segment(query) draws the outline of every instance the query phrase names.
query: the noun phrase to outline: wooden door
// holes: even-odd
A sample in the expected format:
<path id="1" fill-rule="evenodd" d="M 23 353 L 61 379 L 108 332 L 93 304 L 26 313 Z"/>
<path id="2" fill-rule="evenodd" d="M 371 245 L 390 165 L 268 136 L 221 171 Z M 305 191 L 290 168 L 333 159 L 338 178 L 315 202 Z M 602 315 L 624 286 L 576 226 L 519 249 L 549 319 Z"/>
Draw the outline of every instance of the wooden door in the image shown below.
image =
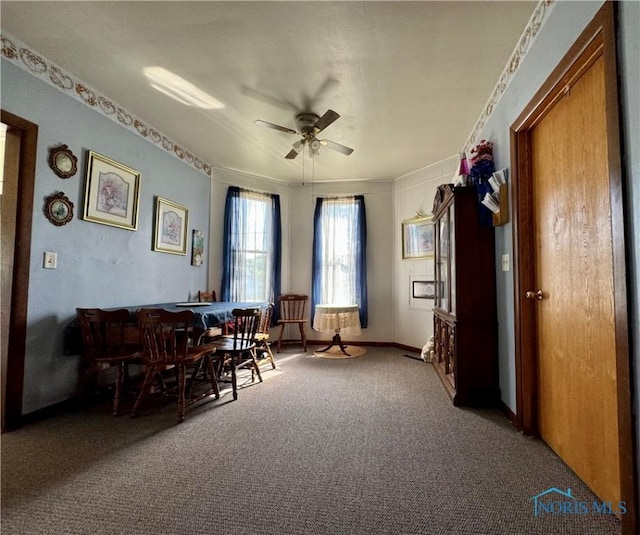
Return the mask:
<path id="1" fill-rule="evenodd" d="M 0 121 L 7 126 L 3 175 L 3 189 L 1 205 L 2 228 L 0 234 L 1 250 L 0 267 L 2 271 L 2 294 L 0 307 L 2 339 L 0 349 L 2 369 L 2 432 L 12 430 L 21 425 L 27 314 L 27 301 L 29 282 L 29 268 L 31 249 L 31 231 L 34 194 L 38 126 L 1 109 Z"/>
<path id="2" fill-rule="evenodd" d="M 511 126 L 514 263 L 517 426 L 528 434 L 539 434 L 603 501 L 625 501 L 626 513 L 621 516 L 623 534 L 638 534 L 636 460 L 632 409 L 623 196 L 617 83 L 615 9 L 613 2 L 606 2 Z"/>
<path id="3" fill-rule="evenodd" d="M 602 500 L 617 502 L 621 499 L 620 488 L 617 388 L 612 239 L 607 136 L 604 91 L 604 60 L 600 56 L 565 93 L 531 132 L 532 159 L 533 227 L 536 290 L 541 288 L 543 299 L 536 304 L 538 355 L 538 422 L 540 435 L 548 444 Z"/>

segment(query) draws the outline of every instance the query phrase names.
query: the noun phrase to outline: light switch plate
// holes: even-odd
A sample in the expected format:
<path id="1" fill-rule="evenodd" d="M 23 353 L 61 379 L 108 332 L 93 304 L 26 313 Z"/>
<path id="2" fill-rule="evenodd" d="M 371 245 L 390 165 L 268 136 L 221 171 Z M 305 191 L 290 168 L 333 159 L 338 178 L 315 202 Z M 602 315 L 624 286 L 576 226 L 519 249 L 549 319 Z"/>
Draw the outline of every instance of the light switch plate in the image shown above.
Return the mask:
<path id="1" fill-rule="evenodd" d="M 43 268 L 48 269 L 56 269 L 57 267 L 57 253 L 53 252 L 44 252 L 43 264 Z"/>
<path id="2" fill-rule="evenodd" d="M 510 271 L 510 255 L 508 254 L 503 254 L 502 257 L 502 272 L 506 272 Z"/>

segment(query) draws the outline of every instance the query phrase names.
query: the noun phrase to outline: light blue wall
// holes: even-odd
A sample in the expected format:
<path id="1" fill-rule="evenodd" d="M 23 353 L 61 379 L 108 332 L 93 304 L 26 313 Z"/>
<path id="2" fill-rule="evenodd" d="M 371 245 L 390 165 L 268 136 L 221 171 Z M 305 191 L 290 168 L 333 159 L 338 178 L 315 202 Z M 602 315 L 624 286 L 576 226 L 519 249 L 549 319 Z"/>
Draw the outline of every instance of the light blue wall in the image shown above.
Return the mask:
<path id="1" fill-rule="evenodd" d="M 3 59 L 1 65 L 1 104 L 3 109 L 39 125 L 33 220 L 23 410 L 28 413 L 66 399 L 74 393 L 77 379 L 77 357 L 63 355 L 62 347 L 64 326 L 74 317 L 76 307 L 109 307 L 185 300 L 207 285 L 207 265 L 196 267 L 190 266 L 191 229 L 209 230 L 210 179 L 91 109 L 25 72 Z M 132 167 L 141 172 L 141 183 L 138 228 L 135 232 L 81 220 L 86 160 L 86 152 L 90 149 Z M 157 194 L 190 208 L 188 255 L 183 256 L 151 251 L 154 199 Z M 74 220 L 60 228 L 53 225 L 43 215 L 44 198 L 61 189 L 75 205 Z M 64 180 L 57 177 L 47 165 L 48 148 L 63 143 L 79 157 L 79 171 L 74 177 Z M 58 252 L 58 267 L 55 271 L 41 268 L 43 251 Z"/>

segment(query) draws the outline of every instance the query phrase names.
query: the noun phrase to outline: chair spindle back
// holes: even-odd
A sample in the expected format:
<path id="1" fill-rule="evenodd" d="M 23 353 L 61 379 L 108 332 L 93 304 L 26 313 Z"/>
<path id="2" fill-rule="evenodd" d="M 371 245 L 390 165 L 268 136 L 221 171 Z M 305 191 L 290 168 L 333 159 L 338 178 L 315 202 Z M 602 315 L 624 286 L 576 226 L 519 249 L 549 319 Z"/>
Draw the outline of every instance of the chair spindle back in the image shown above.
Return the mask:
<path id="1" fill-rule="evenodd" d="M 83 355 L 85 359 L 91 359 L 111 356 L 125 353 L 125 336 L 124 331 L 125 323 L 131 318 L 128 310 L 124 309 L 109 311 L 96 308 L 83 309 L 77 307 L 76 312 L 81 331 L 83 344 Z"/>
<path id="2" fill-rule="evenodd" d="M 286 294 L 281 296 L 280 297 L 280 319 L 284 321 L 300 320 L 304 319 L 306 304 L 308 299 L 307 295 Z"/>
<path id="3" fill-rule="evenodd" d="M 270 303 L 268 307 L 259 310 L 259 318 L 256 333 L 261 334 L 268 334 L 271 326 L 271 321 L 273 313 L 273 303 Z"/>
<path id="4" fill-rule="evenodd" d="M 234 351 L 240 350 L 248 344 L 252 344 L 256 334 L 258 326 L 258 322 L 260 317 L 260 309 L 256 308 L 248 308 L 246 309 L 234 309 L 232 312 L 234 319 L 233 347 Z"/>
<path id="5" fill-rule="evenodd" d="M 150 362 L 154 362 L 175 360 L 188 353 L 189 338 L 186 334 L 193 320 L 193 313 L 190 309 L 178 312 L 172 312 L 160 309 L 142 309 L 137 312 L 138 326 L 144 350 L 143 358 Z"/>

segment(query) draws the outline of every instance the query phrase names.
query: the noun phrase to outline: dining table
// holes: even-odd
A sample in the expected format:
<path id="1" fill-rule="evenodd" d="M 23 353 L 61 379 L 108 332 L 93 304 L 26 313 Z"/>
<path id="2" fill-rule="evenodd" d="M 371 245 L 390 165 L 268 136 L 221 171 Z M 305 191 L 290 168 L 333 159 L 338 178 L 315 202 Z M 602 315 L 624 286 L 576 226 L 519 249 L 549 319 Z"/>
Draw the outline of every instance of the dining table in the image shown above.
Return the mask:
<path id="1" fill-rule="evenodd" d="M 216 302 L 176 302 L 135 305 L 127 305 L 105 308 L 107 310 L 127 309 L 130 313 L 132 327 L 136 322 L 136 311 L 145 308 L 156 308 L 175 312 L 189 310 L 193 312 L 192 326 L 196 334 L 204 332 L 208 329 L 220 326 L 234 319 L 233 310 L 245 308 L 265 308 L 269 306 L 269 302 L 237 302 L 220 301 Z M 68 355 L 80 354 L 82 350 L 82 343 L 79 325 L 77 319 L 73 318 L 65 329 L 63 344 L 63 354 Z"/>
<path id="2" fill-rule="evenodd" d="M 266 302 L 178 302 L 176 303 L 166 303 L 143 305 L 117 307 L 129 310 L 134 321 L 137 310 L 144 308 L 158 308 L 174 312 L 186 310 L 191 310 L 194 315 L 192 327 L 204 330 L 221 325 L 234 319 L 233 312 L 234 309 L 252 308 L 265 308 L 270 304 Z"/>

